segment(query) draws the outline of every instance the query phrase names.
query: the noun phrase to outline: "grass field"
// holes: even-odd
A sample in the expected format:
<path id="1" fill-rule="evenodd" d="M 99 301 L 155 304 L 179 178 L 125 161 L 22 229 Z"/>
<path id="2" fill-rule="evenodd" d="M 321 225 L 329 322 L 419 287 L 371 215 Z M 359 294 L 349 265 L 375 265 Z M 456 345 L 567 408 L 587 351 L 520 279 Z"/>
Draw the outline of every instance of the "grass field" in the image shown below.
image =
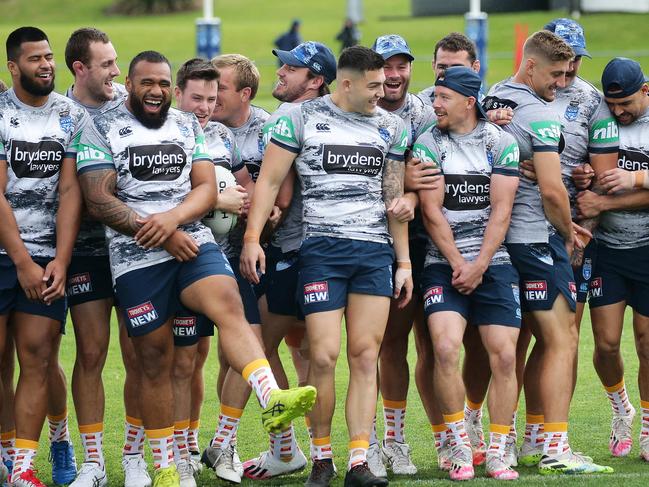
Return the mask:
<path id="1" fill-rule="evenodd" d="M 156 49 L 166 54 L 176 66 L 194 54 L 194 23 L 197 13 L 141 18 L 103 17 L 102 10 L 111 0 L 0 0 L 0 38 L 5 39 L 7 34 L 17 26 L 29 24 L 40 26 L 49 34 L 59 65 L 57 87 L 62 92 L 72 81 L 63 61 L 63 50 L 69 33 L 77 27 L 91 25 L 106 30 L 117 48 L 123 71 L 132 56 L 143 49 Z M 276 105 L 269 94 L 274 81 L 275 59 L 270 52 L 273 39 L 287 28 L 292 17 L 298 17 L 303 21 L 302 37 L 327 43 L 337 50 L 333 39 L 341 24 L 345 12 L 343 0 L 316 3 L 293 0 L 270 2 L 247 0 L 219 0 L 216 4 L 217 13 L 223 20 L 223 52 L 242 52 L 256 61 L 263 73 L 257 103 L 270 110 Z M 562 478 L 561 482 L 572 485 L 609 485 L 645 486 L 649 466 L 638 460 L 636 447 L 628 459 L 611 459 L 607 449 L 610 416 L 609 407 L 590 360 L 593 347 L 590 325 L 587 319 L 583 325 L 580 355 L 579 379 L 571 413 L 571 436 L 573 445 L 601 462 L 615 466 L 617 473 L 614 477 Z M 377 35 L 390 32 L 400 33 L 408 39 L 416 57 L 412 89 L 416 91 L 432 83 L 430 60 L 434 43 L 449 31 L 463 29 L 463 19 L 458 16 L 413 19 L 409 17 L 409 2 L 405 0 L 367 0 L 365 4 L 366 22 L 361 26 L 364 44 L 370 44 Z M 644 47 L 644 36 L 649 15 L 589 15 L 582 18 L 593 59 L 583 63 L 582 74 L 597 84 L 603 66 L 614 55 L 624 55 L 635 58 L 645 65 L 649 62 L 649 50 Z M 122 401 L 123 371 L 118 349 L 117 328 L 113 323 L 113 338 L 104 375 L 107 399 L 105 449 L 111 486 L 122 485 L 120 462 L 124 415 Z M 530 33 L 563 12 L 531 12 L 524 14 L 490 15 L 490 59 L 488 81 L 492 83 L 510 75 L 512 68 L 514 23 L 528 24 Z M 393 485 L 420 485 L 445 479 L 447 475 L 437 472 L 431 433 L 412 380 L 411 384 L 406 432 L 419 473 L 415 478 L 394 480 Z M 241 458 L 246 459 L 265 449 L 267 444 L 258 415 L 259 407 L 251 400 L 240 429 L 239 444 Z M 339 361 L 337 414 L 334 419 L 333 444 L 339 469 L 343 472 L 346 461 L 346 439 L 343 409 L 347 365 L 343 352 Z M 211 354 L 206 370 L 207 396 L 203 412 L 201 441 L 204 446 L 212 434 L 218 414 L 218 403 L 214 389 L 217 369 L 215 354 Z M 637 407 L 639 402 L 635 377 L 638 371 L 629 319 L 623 346 L 630 395 Z M 74 357 L 74 341 L 71 330 L 63 342 L 61 354 L 66 373 L 70 376 Z M 544 485 L 558 481 L 538 476 L 534 470 L 521 469 L 520 485 Z M 36 464 L 45 482 L 50 482 L 46 445 L 44 441 Z M 305 473 L 272 482 L 273 485 L 300 485 L 306 477 Z M 75 445 L 79 444 L 72 402 L 70 397 L 71 427 Z M 201 486 L 216 483 L 210 472 L 204 472 L 200 481 Z M 303 451 L 308 451 L 305 429 L 297 427 Z M 524 406 L 522 402 L 519 417 L 519 432 L 524 420 Z M 493 481 L 475 480 L 472 485 L 493 485 Z M 414 366 L 414 345 L 408 355 L 412 370 Z M 0 71 L 0 77 L 7 80 L 8 73 L 4 67 Z M 484 477 L 484 470 L 480 468 L 477 475 Z M 637 439 L 638 424 L 633 433 Z"/>

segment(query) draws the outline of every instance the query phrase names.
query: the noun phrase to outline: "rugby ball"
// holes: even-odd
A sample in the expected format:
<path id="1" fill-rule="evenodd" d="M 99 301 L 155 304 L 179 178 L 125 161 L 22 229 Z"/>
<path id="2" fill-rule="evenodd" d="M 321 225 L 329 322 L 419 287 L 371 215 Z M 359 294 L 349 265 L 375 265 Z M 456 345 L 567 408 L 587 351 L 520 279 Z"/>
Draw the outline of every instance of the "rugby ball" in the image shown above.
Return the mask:
<path id="1" fill-rule="evenodd" d="M 229 233 L 235 226 L 237 222 L 237 215 L 214 209 L 203 218 L 203 222 L 212 232 L 215 237 L 223 236 Z M 218 192 L 221 193 L 227 188 L 236 186 L 237 182 L 231 171 L 221 166 L 215 165 L 215 172 Z"/>

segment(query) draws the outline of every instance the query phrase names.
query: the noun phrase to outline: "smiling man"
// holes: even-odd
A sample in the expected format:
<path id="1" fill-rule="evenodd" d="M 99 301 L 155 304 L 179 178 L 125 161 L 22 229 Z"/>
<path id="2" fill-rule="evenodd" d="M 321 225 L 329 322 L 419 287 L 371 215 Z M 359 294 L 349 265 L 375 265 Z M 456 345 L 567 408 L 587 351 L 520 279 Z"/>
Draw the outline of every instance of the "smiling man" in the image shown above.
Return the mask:
<path id="1" fill-rule="evenodd" d="M 56 352 L 66 315 L 65 292 L 66 273 L 80 221 L 81 203 L 79 188 L 73 169 L 79 135 L 88 121 L 88 115 L 82 108 L 65 97 L 54 93 L 55 63 L 47 36 L 39 28 L 22 27 L 10 33 L 6 42 L 8 65 L 14 87 L 1 95 L 0 103 L 0 216 L 3 223 L 0 233 L 0 350 L 4 350 L 4 339 L 7 323 L 12 324 L 21 372 L 15 397 L 16 451 L 12 476 L 13 486 L 40 487 L 44 485 L 35 475 L 33 463 L 48 404 L 48 371 L 59 368 Z M 62 453 L 69 459 L 70 442 L 61 440 Z M 68 428 L 62 426 L 59 430 L 63 440 Z"/>
<path id="2" fill-rule="evenodd" d="M 83 133 L 77 158 L 77 168 L 88 212 L 106 225 L 112 271 L 116 292 L 141 372 L 140 406 L 147 438 L 151 447 L 156 471 L 154 486 L 179 486 L 179 479 L 173 457 L 173 397 L 171 377 L 173 358 L 173 318 L 182 306 L 218 324 L 223 348 L 233 369 L 241 373 L 259 397 L 265 429 L 273 432 L 310 408 L 315 400 L 315 389 L 311 387 L 280 391 L 261 349 L 244 317 L 242 304 L 230 265 L 208 229 L 199 219 L 215 207 L 217 196 L 212 159 L 207 154 L 203 132 L 195 115 L 170 108 L 172 84 L 170 62 L 156 51 L 143 51 L 131 61 L 126 82 L 128 97 L 124 103 L 94 119 L 93 124 Z"/>
<path id="3" fill-rule="evenodd" d="M 370 49 L 354 46 L 344 50 L 339 59 L 334 93 L 300 104 L 278 119 L 266 152 L 249 217 L 241 260 L 243 274 L 254 282 L 258 282 L 257 265 L 265 272 L 265 258 L 259 237 L 280 187 L 293 163 L 301 181 L 304 241 L 300 250 L 299 290 L 310 346 L 309 382 L 318 388 L 318 401 L 310 418 L 313 434 L 312 446 L 313 467 L 306 486 L 328 486 L 335 473 L 332 460 L 331 431 L 335 400 L 335 367 L 340 348 L 341 320 L 345 317 L 350 378 L 345 412 L 349 431 L 349 460 L 345 486 L 387 486 L 387 480 L 376 478 L 369 470 L 366 459 L 376 400 L 376 370 L 378 354 L 388 315 L 391 296 L 401 297 L 403 305 L 409 301 L 412 289 L 411 270 L 407 239 L 407 225 L 396 220 L 389 210 L 403 194 L 404 154 L 408 137 L 401 119 L 377 107 L 383 94 L 383 58 Z M 393 283 L 392 268 L 396 253 L 397 267 Z"/>

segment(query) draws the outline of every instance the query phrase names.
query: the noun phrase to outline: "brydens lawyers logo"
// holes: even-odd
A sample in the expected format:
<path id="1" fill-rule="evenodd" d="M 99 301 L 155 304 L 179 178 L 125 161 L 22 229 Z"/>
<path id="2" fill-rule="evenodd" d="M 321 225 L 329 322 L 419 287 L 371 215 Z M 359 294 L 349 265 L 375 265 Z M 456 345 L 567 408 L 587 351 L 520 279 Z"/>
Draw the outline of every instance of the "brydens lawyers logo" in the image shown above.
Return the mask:
<path id="1" fill-rule="evenodd" d="M 324 171 L 330 174 L 355 174 L 373 177 L 379 175 L 382 171 L 384 159 L 384 153 L 376 147 L 366 146 L 334 145 L 324 145 L 322 162 Z"/>
<path id="2" fill-rule="evenodd" d="M 322 281 L 320 282 L 315 282 L 309 283 L 304 285 L 304 303 L 306 304 L 320 302 L 324 302 L 329 301 L 328 281 Z"/>
<path id="3" fill-rule="evenodd" d="M 444 299 L 443 286 L 435 286 L 430 288 L 425 292 L 424 297 L 424 306 L 427 307 L 434 304 L 444 303 Z"/>
<path id="4" fill-rule="evenodd" d="M 536 280 L 534 281 L 524 281 L 524 291 L 526 300 L 531 301 L 543 300 L 547 300 L 547 282 L 544 280 Z"/>
<path id="5" fill-rule="evenodd" d="M 159 315 L 154 307 L 150 301 L 141 304 L 127 309 L 127 315 L 129 319 L 132 326 L 135 327 L 145 325 L 157 319 Z"/>
<path id="6" fill-rule="evenodd" d="M 68 295 L 77 295 L 92 292 L 93 288 L 92 287 L 91 277 L 89 273 L 81 273 L 70 276 L 67 281 L 67 291 L 66 289 Z"/>
<path id="7" fill-rule="evenodd" d="M 13 140 L 9 152 L 10 156 L 11 166 L 17 178 L 33 178 L 40 179 L 49 178 L 58 173 L 65 152 L 62 144 L 54 140 L 42 140 L 38 142 L 29 142 L 17 140 Z"/>
<path id="8" fill-rule="evenodd" d="M 196 327 L 197 321 L 195 316 L 190 316 L 188 317 L 175 317 L 173 321 L 173 332 L 175 336 L 196 336 Z"/>

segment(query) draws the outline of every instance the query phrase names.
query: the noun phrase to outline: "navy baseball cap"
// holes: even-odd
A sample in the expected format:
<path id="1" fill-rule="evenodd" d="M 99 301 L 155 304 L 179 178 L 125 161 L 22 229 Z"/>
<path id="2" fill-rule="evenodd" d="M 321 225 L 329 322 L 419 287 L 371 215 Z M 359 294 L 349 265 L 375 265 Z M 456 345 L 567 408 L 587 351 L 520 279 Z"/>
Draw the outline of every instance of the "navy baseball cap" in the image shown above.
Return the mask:
<path id="1" fill-rule="evenodd" d="M 328 85 L 336 78 L 336 59 L 331 49 L 319 42 L 308 41 L 300 44 L 290 51 L 275 49 L 271 52 L 280 59 L 284 64 L 295 67 L 304 67 L 308 68 L 316 75 L 322 75 Z"/>
<path id="2" fill-rule="evenodd" d="M 649 81 L 645 76 L 640 65 L 637 61 L 631 59 L 620 57 L 616 57 L 610 61 L 605 67 L 601 79 L 603 91 L 605 97 L 614 98 L 623 98 L 632 95 L 638 91 L 645 82 Z"/>
<path id="3" fill-rule="evenodd" d="M 372 47 L 372 49 L 380 55 L 386 60 L 393 56 L 401 54 L 406 56 L 410 61 L 414 61 L 414 56 L 412 56 L 410 48 L 404 38 L 395 34 L 379 36 L 375 41 Z"/>
<path id="4" fill-rule="evenodd" d="M 488 117 L 479 100 L 482 81 L 478 73 L 472 69 L 464 66 L 451 66 L 445 70 L 442 76 L 437 78 L 434 86 L 440 86 L 448 88 L 460 94 L 468 97 L 470 96 L 476 98 L 476 106 L 478 113 L 478 117 L 488 120 Z"/>
<path id="5" fill-rule="evenodd" d="M 553 20 L 544 26 L 544 29 L 552 32 L 565 41 L 573 50 L 576 56 L 585 56 L 591 58 L 591 57 L 586 48 L 584 33 L 582 26 L 574 20 L 566 18 L 558 18 Z"/>

